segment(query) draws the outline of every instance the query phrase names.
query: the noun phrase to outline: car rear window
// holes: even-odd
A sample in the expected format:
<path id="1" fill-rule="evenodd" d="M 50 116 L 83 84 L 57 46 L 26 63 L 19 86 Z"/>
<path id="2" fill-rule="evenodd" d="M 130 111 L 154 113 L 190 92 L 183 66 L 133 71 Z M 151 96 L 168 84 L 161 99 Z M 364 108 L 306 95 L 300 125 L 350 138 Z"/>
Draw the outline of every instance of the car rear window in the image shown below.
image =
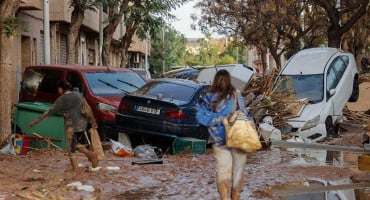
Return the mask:
<path id="1" fill-rule="evenodd" d="M 155 81 L 154 81 L 149 83 L 140 89 L 135 92 L 135 94 L 141 94 L 145 95 L 156 96 L 161 95 L 163 99 L 164 98 L 169 98 L 177 100 L 186 101 L 190 101 L 196 92 L 196 88 L 190 86 L 172 83 L 167 82 Z"/>
<path id="2" fill-rule="evenodd" d="M 141 87 L 146 83 L 144 79 L 138 74 L 134 72 L 128 71 L 108 71 L 106 72 L 85 72 L 84 75 L 93 94 L 100 96 L 112 96 L 125 94 L 130 93 L 135 91 Z"/>

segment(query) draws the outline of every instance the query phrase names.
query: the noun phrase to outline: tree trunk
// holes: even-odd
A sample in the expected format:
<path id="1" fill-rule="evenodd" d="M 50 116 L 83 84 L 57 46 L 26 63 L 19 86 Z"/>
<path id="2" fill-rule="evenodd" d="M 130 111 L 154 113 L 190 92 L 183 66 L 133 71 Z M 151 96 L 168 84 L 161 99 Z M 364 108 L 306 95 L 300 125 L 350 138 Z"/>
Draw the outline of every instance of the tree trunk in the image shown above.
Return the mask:
<path id="1" fill-rule="evenodd" d="M 120 46 L 121 48 L 121 60 L 120 67 L 123 68 L 127 68 L 128 62 L 129 62 L 129 58 L 128 51 L 131 44 L 132 40 L 133 33 L 129 31 L 125 33 L 125 35 L 121 40 Z"/>
<path id="2" fill-rule="evenodd" d="M 110 49 L 111 45 L 112 37 L 105 36 L 107 35 L 104 33 L 103 43 L 102 52 L 102 64 L 105 66 L 109 66 L 111 65 L 110 54 Z"/>
<path id="3" fill-rule="evenodd" d="M 76 4 L 72 12 L 71 17 L 71 21 L 67 38 L 68 42 L 67 49 L 67 64 L 75 64 L 76 62 L 76 57 L 75 59 L 76 51 L 76 47 L 77 41 L 79 34 L 80 28 L 84 19 L 84 12 L 85 12 L 83 8 L 80 4 Z"/>
<path id="4" fill-rule="evenodd" d="M 119 9 L 110 9 L 110 16 L 115 16 L 104 29 L 103 38 L 102 58 L 103 65 L 105 66 L 109 66 L 111 65 L 110 54 L 111 43 L 112 41 L 113 35 L 119 24 L 122 20 L 122 17 L 125 10 L 128 5 L 128 1 L 123 1 Z"/>
<path id="5" fill-rule="evenodd" d="M 12 133 L 11 126 L 11 112 L 12 108 L 11 101 L 11 90 L 8 89 L 11 88 L 13 81 L 11 80 L 12 64 L 13 40 L 13 36 L 2 29 L 5 18 L 6 19 L 9 17 L 14 17 L 18 9 L 20 4 L 20 0 L 2 0 L 0 3 L 0 65 L 0 103 L 1 107 L 0 112 L 0 144 L 3 144 L 8 137 Z"/>
<path id="6" fill-rule="evenodd" d="M 341 31 L 340 33 L 337 29 L 329 28 L 327 33 L 328 39 L 328 47 L 340 48 L 341 44 L 341 40 L 342 36 Z"/>

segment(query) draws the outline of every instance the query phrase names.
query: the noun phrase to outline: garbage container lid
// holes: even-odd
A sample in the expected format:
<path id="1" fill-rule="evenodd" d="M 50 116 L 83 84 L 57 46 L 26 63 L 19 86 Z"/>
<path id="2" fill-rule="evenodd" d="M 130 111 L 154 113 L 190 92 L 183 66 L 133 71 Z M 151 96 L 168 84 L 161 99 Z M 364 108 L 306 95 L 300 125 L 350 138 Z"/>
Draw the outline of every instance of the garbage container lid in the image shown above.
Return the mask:
<path id="1" fill-rule="evenodd" d="M 16 104 L 16 107 L 19 108 L 23 108 L 36 111 L 42 111 L 42 112 L 47 110 L 48 109 L 49 109 L 52 104 L 48 103 L 40 102 L 23 102 Z"/>

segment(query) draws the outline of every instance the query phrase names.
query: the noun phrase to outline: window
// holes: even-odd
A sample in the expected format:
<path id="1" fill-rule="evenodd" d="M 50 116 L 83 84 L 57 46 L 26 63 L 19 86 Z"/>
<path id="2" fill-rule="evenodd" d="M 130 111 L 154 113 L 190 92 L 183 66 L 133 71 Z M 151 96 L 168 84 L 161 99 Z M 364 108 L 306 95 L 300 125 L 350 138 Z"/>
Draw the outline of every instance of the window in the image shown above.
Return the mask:
<path id="1" fill-rule="evenodd" d="M 62 72 L 57 70 L 41 69 L 31 69 L 33 70 L 28 70 L 25 75 L 25 88 L 28 89 L 37 90 L 41 92 L 53 93 L 57 93 L 57 84 L 61 77 Z"/>
<path id="2" fill-rule="evenodd" d="M 298 99 L 302 99 L 307 98 L 313 103 L 317 103 L 323 100 L 323 94 L 324 88 L 323 83 L 324 77 L 323 79 L 323 74 L 312 74 L 310 75 L 286 75 L 280 76 L 278 80 L 277 85 L 274 90 L 274 94 L 284 97 Z"/>
<path id="3" fill-rule="evenodd" d="M 84 94 L 85 90 L 82 84 L 82 81 L 77 73 L 73 72 L 69 72 L 67 75 L 66 79 L 71 85 L 74 90 L 77 90 Z"/>
<path id="4" fill-rule="evenodd" d="M 196 89 L 192 87 L 185 85 L 176 84 L 172 83 L 157 81 L 155 82 L 151 82 L 146 85 L 134 93 L 141 94 L 143 94 L 153 96 L 162 95 L 162 98 L 167 98 L 184 101 L 189 101 L 194 95 L 196 91 Z M 182 92 L 177 92 L 180 91 Z"/>
<path id="5" fill-rule="evenodd" d="M 327 74 L 327 86 L 326 90 L 328 95 L 331 89 L 335 89 L 342 77 L 348 65 L 349 61 L 349 60 L 348 56 L 341 56 L 334 59 L 334 60 L 329 67 Z"/>
<path id="6" fill-rule="evenodd" d="M 134 72 L 129 71 L 121 72 L 113 71 L 111 72 L 88 72 L 84 73 L 84 77 L 85 76 L 88 83 L 88 86 L 93 93 L 98 96 L 112 96 L 130 93 L 136 90 L 141 87 L 146 83 L 144 79 L 138 74 Z"/>

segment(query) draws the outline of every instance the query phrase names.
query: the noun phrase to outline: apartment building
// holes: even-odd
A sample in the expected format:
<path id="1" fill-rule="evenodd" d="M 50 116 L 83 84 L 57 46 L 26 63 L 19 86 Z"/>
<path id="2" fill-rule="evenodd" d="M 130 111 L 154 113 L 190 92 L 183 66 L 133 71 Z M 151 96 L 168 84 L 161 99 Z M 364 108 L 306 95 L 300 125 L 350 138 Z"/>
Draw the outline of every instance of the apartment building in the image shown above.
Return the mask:
<path id="1" fill-rule="evenodd" d="M 27 65 L 44 64 L 45 60 L 44 35 L 44 0 L 22 0 L 18 11 L 15 16 L 20 24 L 18 33 L 14 38 L 14 50 L 12 59 L 14 68 L 12 76 L 16 82 L 12 85 L 18 85 L 21 78 L 21 74 Z M 70 8 L 70 0 L 49 0 L 50 39 L 50 64 L 65 64 L 67 52 L 67 35 L 71 19 L 72 6 Z M 81 27 L 77 45 L 76 64 L 87 65 L 99 65 L 99 10 L 86 10 L 84 20 Z M 145 68 L 145 53 L 151 51 L 146 48 L 151 48 L 147 41 L 141 41 L 136 35 L 129 50 L 129 55 L 130 59 L 128 67 Z M 113 38 L 113 44 L 111 48 L 111 66 L 119 66 L 120 62 L 120 51 L 118 47 L 118 40 L 124 33 L 125 29 L 124 24 L 119 24 Z M 14 102 L 17 102 L 18 90 L 14 88 L 14 94 L 13 96 Z M 107 14 L 103 12 L 103 18 L 107 19 Z"/>

